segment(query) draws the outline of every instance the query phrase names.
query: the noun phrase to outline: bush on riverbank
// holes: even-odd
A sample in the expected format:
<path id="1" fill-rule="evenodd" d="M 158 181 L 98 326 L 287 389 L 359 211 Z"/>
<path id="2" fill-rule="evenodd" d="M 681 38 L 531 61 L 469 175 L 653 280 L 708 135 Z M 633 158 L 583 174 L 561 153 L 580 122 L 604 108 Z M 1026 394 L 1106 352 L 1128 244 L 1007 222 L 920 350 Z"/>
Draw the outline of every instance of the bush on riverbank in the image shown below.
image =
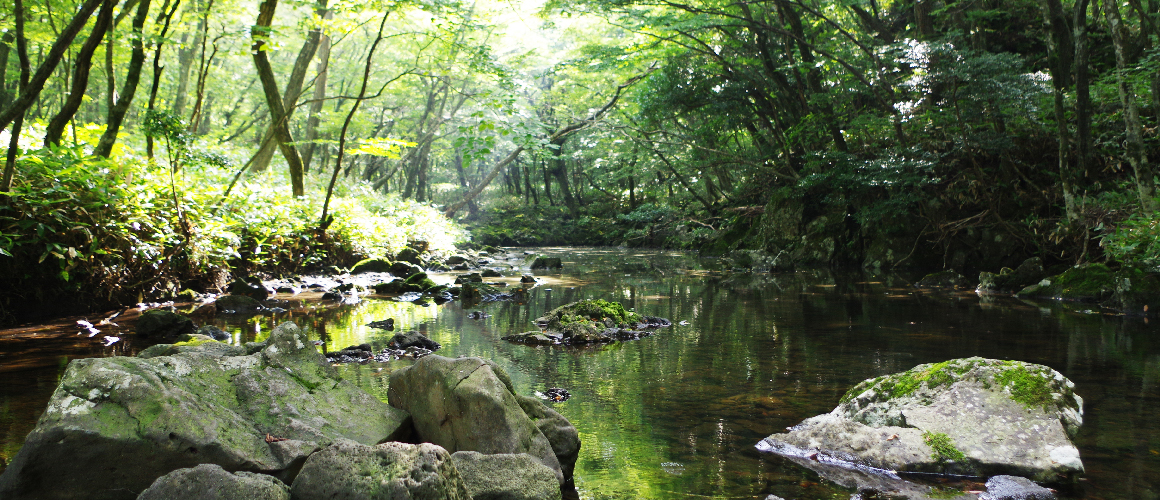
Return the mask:
<path id="1" fill-rule="evenodd" d="M 326 179 L 308 177 L 307 195 L 296 200 L 277 172 L 265 171 L 241 181 L 224 201 L 222 196 L 236 168 L 226 161 L 190 163 L 171 180 L 168 169 L 128 154 L 112 160 L 85 155 L 81 148 L 27 151 L 19 160 L 16 181 L 11 192 L 0 194 L 0 275 L 8 277 L 0 296 L 0 324 L 51 314 L 61 314 L 171 296 L 186 288 L 209 290 L 224 284 L 228 273 L 297 273 L 337 266 L 348 266 L 363 258 L 393 256 L 414 239 L 428 242 L 430 251 L 450 251 L 466 234 L 432 207 L 377 193 L 363 185 L 340 185 L 330 205 L 334 220 L 325 230 L 319 229 Z"/>

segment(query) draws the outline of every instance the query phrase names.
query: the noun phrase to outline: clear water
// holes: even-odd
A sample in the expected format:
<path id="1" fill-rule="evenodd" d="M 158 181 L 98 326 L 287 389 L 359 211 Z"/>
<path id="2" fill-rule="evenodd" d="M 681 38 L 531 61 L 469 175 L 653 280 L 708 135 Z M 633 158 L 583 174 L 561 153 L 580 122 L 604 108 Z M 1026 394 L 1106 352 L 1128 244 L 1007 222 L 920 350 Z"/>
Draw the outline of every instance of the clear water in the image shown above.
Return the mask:
<path id="1" fill-rule="evenodd" d="M 1101 314 L 1090 306 L 979 298 L 972 293 L 919 292 L 903 277 L 842 276 L 822 271 L 779 274 L 738 273 L 712 269 L 716 263 L 675 252 L 558 248 L 539 251 L 564 258 L 564 272 L 545 275 L 546 282 L 532 289 L 527 303 L 428 306 L 369 299 L 355 306 L 323 307 L 311 302 L 275 317 L 203 319 L 234 332 L 236 341 L 262 339 L 277 322 L 293 320 L 333 350 L 365 342 L 382 349 L 393 333 L 364 326 L 372 321 L 395 317 L 397 330 L 419 329 L 443 345 L 441 356 L 482 356 L 496 361 L 510 373 L 518 391 L 528 395 L 556 386 L 571 391 L 571 400 L 551 404 L 578 428 L 583 445 L 576 470 L 576 486 L 581 499 L 765 498 L 770 493 L 789 499 L 848 498 L 852 493 L 784 459 L 757 453 L 753 446 L 762 438 L 813 415 L 830 411 L 849 387 L 866 378 L 904 370 L 918 364 L 970 356 L 1021 360 L 1051 366 L 1070 378 L 1085 401 L 1085 422 L 1077 441 L 1087 472 L 1073 496 L 1096 499 L 1160 498 L 1160 344 L 1155 327 L 1142 319 Z M 69 357 L 131 354 L 149 344 L 122 334 L 123 341 L 108 349 L 51 326 L 0 333 L 0 459 L 8 460 L 34 425 Z M 670 318 L 675 325 L 641 340 L 587 348 L 536 347 L 506 343 L 501 336 L 534 329 L 532 320 L 553 307 L 584 298 L 614 299 L 643 314 Z M 410 363 L 404 359 L 393 363 L 343 366 L 345 376 L 385 400 L 389 372 Z M 949 484 L 950 489 L 980 489 L 981 484 Z M 490 315 L 481 321 L 467 318 L 473 310 Z M 518 279 L 520 269 L 506 273 Z"/>

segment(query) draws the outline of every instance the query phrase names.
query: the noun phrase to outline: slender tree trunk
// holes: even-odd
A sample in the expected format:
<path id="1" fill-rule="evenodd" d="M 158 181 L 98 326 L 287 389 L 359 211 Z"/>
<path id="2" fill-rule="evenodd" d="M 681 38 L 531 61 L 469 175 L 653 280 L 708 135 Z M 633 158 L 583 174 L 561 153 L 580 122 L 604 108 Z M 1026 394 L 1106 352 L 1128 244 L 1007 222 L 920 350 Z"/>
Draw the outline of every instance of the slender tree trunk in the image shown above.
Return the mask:
<path id="1" fill-rule="evenodd" d="M 137 11 L 134 17 L 132 27 L 134 34 L 132 43 L 133 47 L 132 53 L 121 95 L 109 111 L 106 129 L 100 138 L 93 154 L 105 157 L 110 156 L 121 125 L 133 99 L 139 81 L 145 58 L 145 53 L 143 41 L 143 28 L 148 16 L 151 0 L 141 0 L 137 7 Z"/>
<path id="2" fill-rule="evenodd" d="M 154 111 L 159 90 L 163 68 L 161 61 L 162 51 L 164 47 L 164 40 L 168 32 L 173 17 L 180 6 L 182 0 L 174 0 L 168 11 L 166 11 L 164 3 L 155 24 L 160 23 L 163 25 L 156 37 L 152 65 L 153 63 L 153 73 L 147 109 L 150 112 Z M 152 159 L 154 155 L 154 142 L 152 137 L 146 135 L 147 155 L 148 159 Z"/>
<path id="3" fill-rule="evenodd" d="M 253 39 L 252 52 L 254 61 L 269 109 L 274 129 L 274 137 L 279 143 L 279 147 L 289 166 L 293 197 L 304 196 L 303 166 L 299 154 L 293 143 L 293 138 L 288 128 L 287 115 L 267 54 L 265 40 L 269 35 L 273 17 L 277 6 L 277 0 L 264 0 L 260 5 L 258 18 L 251 34 Z"/>
<path id="4" fill-rule="evenodd" d="M 1142 208 L 1148 215 L 1156 210 L 1154 176 L 1151 167 L 1147 162 L 1142 135 L 1142 126 L 1134 94 L 1127 83 L 1124 73 L 1128 68 L 1125 35 L 1119 11 L 1119 7 L 1115 0 L 1104 0 L 1104 9 L 1115 51 L 1117 71 L 1117 88 L 1124 110 L 1127 145 L 1126 157 L 1133 170 Z"/>
<path id="5" fill-rule="evenodd" d="M 320 114 L 325 99 L 331 44 L 330 36 L 322 34 L 319 45 L 318 52 L 317 75 L 314 82 L 312 101 L 309 105 L 305 133 L 305 142 L 303 156 L 304 171 L 308 172 L 316 149 L 314 142 L 318 136 L 318 127 L 320 123 Z M 323 18 L 329 21 L 333 16 L 333 11 L 326 10 Z"/>
<path id="6" fill-rule="evenodd" d="M 0 110 L 0 130 L 4 129 L 15 120 L 26 112 L 36 102 L 46 82 L 52 75 L 76 36 L 83 28 L 94 11 L 105 0 L 85 0 L 67 26 L 62 30 L 35 72 L 21 90 L 19 96 L 7 106 Z M 15 10 L 23 14 L 23 3 L 17 0 Z"/>
<path id="7" fill-rule="evenodd" d="M 562 136 L 551 143 L 557 147 L 554 151 L 554 155 L 551 161 L 552 167 L 550 171 L 557 181 L 566 206 L 573 219 L 579 219 L 579 208 L 570 185 L 565 158 L 563 154 L 567 136 Z"/>
<path id="8" fill-rule="evenodd" d="M 1091 127 L 1092 123 L 1092 109 L 1090 91 L 1089 58 L 1087 23 L 1088 0 L 1076 0 L 1073 11 L 1073 21 L 1075 56 L 1073 61 L 1076 92 L 1076 143 L 1075 166 L 1072 172 L 1073 197 L 1079 194 L 1074 189 L 1083 184 L 1083 179 L 1088 176 L 1092 155 L 1093 143 Z M 1070 204 L 1074 206 L 1078 203 L 1073 199 Z M 1065 196 L 1069 195 L 1065 190 Z"/>
<path id="9" fill-rule="evenodd" d="M 1048 40 L 1049 55 L 1048 60 L 1052 78 L 1054 98 L 1054 112 L 1057 125 L 1057 142 L 1058 168 L 1062 193 L 1065 201 L 1065 216 L 1071 224 L 1078 220 L 1078 211 L 1074 191 L 1073 156 L 1070 141 L 1071 136 L 1066 113 L 1065 96 L 1071 80 L 1072 61 L 1074 54 L 1072 31 L 1068 25 L 1060 0 L 1043 0 L 1043 9 L 1051 31 Z"/>
<path id="10" fill-rule="evenodd" d="M 328 187 L 321 216 L 319 229 L 324 232 L 331 223 L 333 219 L 328 216 L 328 207 L 340 168 L 344 153 L 346 141 L 346 135 L 350 124 L 362 101 L 365 97 L 373 61 L 373 55 L 383 38 L 383 32 L 389 12 L 383 14 L 381 22 L 375 39 L 372 43 L 367 55 L 359 94 L 352 106 L 345 119 L 340 134 L 336 161 Z"/>
<path id="11" fill-rule="evenodd" d="M 919 33 L 922 38 L 932 37 L 935 33 L 933 22 L 931 15 L 931 5 L 934 0 L 915 0 L 914 5 L 914 13 L 917 27 Z"/>
<path id="12" fill-rule="evenodd" d="M 213 49 L 207 59 L 206 52 L 206 45 L 208 41 L 208 21 L 202 25 L 203 30 L 199 37 L 200 43 L 198 69 L 198 73 L 193 110 L 190 116 L 188 130 L 196 135 L 205 135 L 208 131 L 209 116 L 208 109 L 213 100 L 213 95 L 209 95 L 208 102 L 205 93 L 205 87 L 208 76 L 209 70 L 218 51 L 217 38 L 213 42 Z M 208 19 L 209 13 L 213 6 L 214 1 L 210 0 L 206 8 L 205 19 Z"/>
<path id="13" fill-rule="evenodd" d="M 113 10 L 116 4 L 116 0 L 105 0 L 101 7 L 91 33 L 74 60 L 74 71 L 70 92 L 60 112 L 51 119 L 46 129 L 44 143 L 46 147 L 60 144 L 62 135 L 67 123 L 71 121 L 83 101 L 89 79 L 93 56 L 96 49 L 103 40 L 104 34 L 111 23 Z"/>
<path id="14" fill-rule="evenodd" d="M 8 62 L 11 44 L 14 43 L 15 38 L 13 33 L 10 31 L 4 34 L 0 39 L 0 110 L 7 106 L 10 99 L 10 95 L 6 87 Z"/>
<path id="15" fill-rule="evenodd" d="M 17 52 L 20 69 L 17 92 L 22 92 L 30 81 L 31 69 L 27 48 L 27 39 L 25 35 L 24 24 L 25 11 L 22 0 L 15 0 L 14 19 L 15 36 Z M 16 159 L 19 148 L 19 140 L 24 118 L 24 112 L 17 116 L 12 125 L 10 141 L 5 157 L 5 166 L 2 178 L 0 178 L 0 192 L 10 192 L 14 177 Z"/>
<path id="16" fill-rule="evenodd" d="M 524 165 L 523 169 L 525 174 L 523 175 L 525 188 L 525 205 L 530 199 L 535 205 L 539 205 L 538 194 L 531 184 L 531 171 L 530 167 L 534 166 L 534 162 L 530 162 L 530 165 Z"/>

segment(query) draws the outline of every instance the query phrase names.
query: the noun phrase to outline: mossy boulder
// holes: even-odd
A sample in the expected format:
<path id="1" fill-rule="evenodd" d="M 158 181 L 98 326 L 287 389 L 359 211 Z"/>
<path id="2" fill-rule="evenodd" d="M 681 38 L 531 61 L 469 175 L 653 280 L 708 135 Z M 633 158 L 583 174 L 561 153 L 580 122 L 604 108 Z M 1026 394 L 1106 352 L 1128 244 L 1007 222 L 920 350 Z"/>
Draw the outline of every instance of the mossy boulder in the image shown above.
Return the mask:
<path id="1" fill-rule="evenodd" d="M 562 269 L 563 265 L 561 259 L 556 257 L 548 257 L 536 256 L 530 265 L 530 269 Z"/>
<path id="2" fill-rule="evenodd" d="M 364 259 L 353 266 L 350 271 L 350 274 L 356 274 L 372 272 L 389 273 L 394 263 L 386 259 Z"/>
<path id="3" fill-rule="evenodd" d="M 138 496 L 136 500 L 234 500 L 238 499 L 255 500 L 290 500 L 290 489 L 279 480 L 269 475 L 242 471 L 232 473 L 215 464 L 204 464 L 191 468 L 178 469 L 159 478 L 147 489 Z"/>
<path id="4" fill-rule="evenodd" d="M 607 331 L 614 328 L 631 328 L 645 319 L 636 313 L 627 311 L 621 304 L 600 299 L 584 300 L 567 304 L 552 310 L 534 321 L 546 334 L 559 334 L 563 343 L 587 343 L 606 342 L 614 340 Z"/>
<path id="5" fill-rule="evenodd" d="M 423 269 L 417 265 L 407 262 L 397 261 L 391 265 L 388 272 L 395 277 L 404 278 L 404 279 L 415 274 L 423 272 Z"/>
<path id="6" fill-rule="evenodd" d="M 240 278 L 232 282 L 228 287 L 227 292 L 232 295 L 242 295 L 251 297 L 257 300 L 264 300 L 270 296 L 270 290 L 259 282 L 250 282 Z"/>
<path id="7" fill-rule="evenodd" d="M 373 287 L 376 293 L 383 294 L 400 294 L 413 292 L 418 293 L 429 293 L 440 286 L 428 277 L 426 273 L 420 272 L 411 275 L 405 279 L 400 280 L 398 279 L 388 282 L 378 284 Z"/>
<path id="8" fill-rule="evenodd" d="M 453 463 L 447 450 L 431 443 L 413 444 L 394 442 L 370 445 L 347 442 L 341 442 L 330 446 L 308 458 L 292 487 L 292 497 L 298 499 L 411 499 L 472 500 L 463 479 Z"/>
<path id="9" fill-rule="evenodd" d="M 1098 302 L 1104 307 L 1120 311 L 1125 314 L 1152 316 L 1156 314 L 1155 308 L 1160 305 L 1160 274 L 1127 265 L 1118 270 L 1113 270 L 1103 264 L 1093 263 L 1073 267 L 1058 275 L 1046 278 L 1021 290 L 1016 296 L 1023 298 L 1063 300 L 1087 302 Z"/>
<path id="10" fill-rule="evenodd" d="M 1074 384 L 1061 374 L 1045 366 L 1015 361 L 1004 361 L 974 357 L 921 365 L 907 371 L 866 380 L 849 390 L 832 412 L 807 419 L 785 433 L 771 435 L 757 446 L 761 450 L 798 458 L 813 454 L 887 470 L 981 476 L 1008 474 L 1023 476 L 1043 483 L 1066 483 L 1084 471 L 1078 450 L 1070 441 L 1082 424 L 1082 400 L 1074 391 Z"/>
<path id="11" fill-rule="evenodd" d="M 470 451 L 460 451 L 451 455 L 452 462 L 460 473 L 469 492 L 474 500 L 558 500 L 562 498 L 561 488 L 557 482 L 553 471 L 527 454 L 486 454 Z"/>
<path id="12" fill-rule="evenodd" d="M 1115 273 L 1104 264 L 1095 263 L 1076 266 L 1058 275 L 1046 278 L 1035 284 L 1029 285 L 1015 295 L 1022 298 L 1047 298 L 1061 300 L 1092 302 L 1098 302 L 1108 299 L 1114 294 L 1116 286 Z"/>
<path id="13" fill-rule="evenodd" d="M 173 337 L 194 332 L 196 328 L 192 320 L 186 316 L 160 309 L 152 309 L 143 313 L 137 321 L 135 326 L 137 334 L 150 337 Z"/>
<path id="14" fill-rule="evenodd" d="M 981 294 L 1010 294 L 1018 292 L 1029 286 L 1040 282 L 1046 275 L 1041 258 L 1035 257 L 1026 260 L 1016 269 L 1004 269 L 997 273 L 984 272 L 980 273 L 979 282 L 976 291 Z"/>
<path id="15" fill-rule="evenodd" d="M 457 284 L 461 284 L 470 282 L 473 283 L 483 283 L 483 275 L 480 273 L 470 273 L 468 274 L 458 275 L 453 283 Z"/>
<path id="16" fill-rule="evenodd" d="M 337 375 L 305 334 L 290 322 L 275 327 L 266 343 L 252 344 L 256 352 L 248 355 L 250 344 L 224 356 L 218 349 L 226 344 L 210 341 L 196 345 L 170 346 L 177 352 L 161 356 L 90 358 L 71 361 L 39 422 L 0 478 L 0 499 L 42 498 L 132 499 L 159 477 L 179 469 L 214 463 L 229 471 L 265 472 L 288 484 L 308 455 L 334 442 L 346 439 L 369 445 L 408 437 L 411 426 L 407 413 L 388 406 Z"/>

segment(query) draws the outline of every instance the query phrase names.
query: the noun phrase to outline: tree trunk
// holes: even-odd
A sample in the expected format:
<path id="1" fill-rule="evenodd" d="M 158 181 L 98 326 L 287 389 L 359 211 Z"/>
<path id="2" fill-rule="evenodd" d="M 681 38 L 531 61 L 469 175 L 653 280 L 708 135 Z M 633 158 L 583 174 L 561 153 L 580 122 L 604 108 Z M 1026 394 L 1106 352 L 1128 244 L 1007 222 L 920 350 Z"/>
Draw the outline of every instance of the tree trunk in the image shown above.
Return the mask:
<path id="1" fill-rule="evenodd" d="M 44 143 L 46 147 L 53 145 L 59 146 L 63 132 L 67 124 L 73 117 L 81 105 L 86 91 L 92 64 L 92 58 L 96 49 L 103 40 L 104 34 L 111 23 L 113 10 L 116 4 L 116 0 L 105 0 L 100 9 L 92 31 L 88 38 L 76 56 L 74 63 L 74 71 L 70 92 L 60 112 L 52 118 L 46 129 Z"/>
<path id="2" fill-rule="evenodd" d="M 182 0 L 175 0 L 166 12 L 164 3 L 155 24 L 162 23 L 162 28 L 155 38 L 156 38 L 152 63 L 153 65 L 153 75 L 147 107 L 147 110 L 151 112 L 155 109 L 163 68 L 161 61 L 162 51 L 164 47 L 164 41 L 170 27 L 171 22 L 177 10 L 180 6 Z M 154 155 L 154 146 L 153 137 L 146 135 L 147 155 L 148 159 L 152 159 Z"/>
<path id="3" fill-rule="evenodd" d="M 10 52 L 10 48 L 15 39 L 13 33 L 10 31 L 4 34 L 0 39 L 0 110 L 7 106 L 10 99 L 9 94 L 6 87 L 8 62 Z"/>
<path id="4" fill-rule="evenodd" d="M 144 45 L 142 39 L 144 25 L 147 19 L 151 0 L 141 0 L 137 7 L 132 26 L 133 31 L 137 36 L 133 37 L 132 43 L 133 47 L 129 67 L 126 74 L 126 79 L 122 88 L 122 93 L 108 113 L 106 129 L 100 138 L 94 154 L 108 158 L 116 141 L 118 132 L 134 96 L 140 77 L 145 57 Z"/>
<path id="5" fill-rule="evenodd" d="M 308 172 L 316 149 L 314 142 L 318 137 L 317 129 L 320 123 L 319 114 L 324 103 L 331 45 L 330 37 L 322 34 L 318 50 L 317 75 L 314 82 L 312 101 L 309 105 L 305 131 L 305 142 L 303 154 L 304 171 Z M 326 10 L 323 18 L 329 21 L 333 16 L 333 11 Z"/>
<path id="6" fill-rule="evenodd" d="M 208 17 L 215 1 L 209 0 L 203 18 L 206 22 L 201 24 L 202 31 L 199 35 L 199 50 L 198 73 L 193 111 L 190 116 L 188 127 L 189 132 L 199 136 L 208 133 L 209 115 L 208 109 L 213 99 L 213 95 L 209 95 L 208 102 L 205 93 L 205 86 L 209 70 L 218 50 L 216 38 L 213 43 L 213 50 L 207 59 L 205 52 L 208 39 Z"/>
<path id="7" fill-rule="evenodd" d="M 1148 164 L 1142 137 L 1142 126 L 1134 94 L 1124 76 L 1124 72 L 1128 69 L 1125 35 L 1118 6 L 1115 0 L 1104 0 L 1104 9 L 1115 51 L 1117 71 L 1116 72 L 1118 92 L 1124 109 L 1124 117 L 1126 132 L 1127 160 L 1133 169 L 1142 209 L 1147 215 L 1156 211 L 1154 175 Z"/>
<path id="8" fill-rule="evenodd" d="M 282 96 L 282 106 L 285 112 L 281 120 L 288 130 L 289 122 L 301 93 L 307 71 L 310 63 L 319 47 L 321 35 L 321 30 L 317 28 L 310 31 L 299 52 Z M 267 169 L 277 146 L 273 141 L 264 141 L 265 146 L 260 149 L 256 155 L 251 168 L 255 171 L 263 171 Z M 276 134 L 276 122 L 272 122 L 265 135 Z M 323 0 L 317 10 L 319 15 L 324 14 L 327 1 Z M 303 170 L 305 170 L 305 161 L 303 160 Z"/>
<path id="9" fill-rule="evenodd" d="M 572 192 L 568 176 L 566 160 L 563 154 L 567 136 L 562 136 L 550 143 L 558 147 L 554 149 L 551 161 L 552 167 L 549 171 L 556 179 L 564 200 L 565 205 L 568 209 L 573 219 L 579 219 L 579 211 L 578 204 Z"/>
<path id="10" fill-rule="evenodd" d="M 89 18 L 96 9 L 105 0 L 85 0 L 69 24 L 63 29 L 38 67 L 36 72 L 21 89 L 18 97 L 11 103 L 0 111 L 0 130 L 4 129 L 15 120 L 23 115 L 37 100 L 46 82 L 51 76 L 69 48 L 73 40 L 86 24 Z M 23 6 L 22 2 L 17 1 L 15 10 L 23 15 Z"/>
<path id="11" fill-rule="evenodd" d="M 264 39 L 269 35 L 273 17 L 277 6 L 277 0 L 264 0 L 260 6 L 256 23 L 252 30 L 252 54 L 272 120 L 274 137 L 279 143 L 279 147 L 289 166 L 293 197 L 304 196 L 303 166 L 299 154 L 293 143 L 293 138 L 288 128 L 287 113 L 277 86 L 274 74 L 266 53 Z"/>
<path id="12" fill-rule="evenodd" d="M 935 32 L 931 15 L 931 5 L 934 0 L 915 0 L 914 5 L 914 13 L 917 27 L 921 38 L 926 38 L 934 36 Z"/>
<path id="13" fill-rule="evenodd" d="M 1092 155 L 1093 143 L 1091 127 L 1092 121 L 1092 109 L 1090 91 L 1089 60 L 1087 25 L 1087 16 L 1088 0 L 1076 0 L 1073 11 L 1073 21 L 1075 56 L 1073 60 L 1076 97 L 1076 144 L 1075 165 L 1072 171 L 1072 196 L 1080 195 L 1075 188 L 1082 184 L 1089 171 Z M 1065 190 L 1065 203 L 1073 206 L 1077 205 L 1077 200 L 1066 200 L 1069 193 Z M 1073 219 L 1069 213 L 1068 218 Z"/>
<path id="14" fill-rule="evenodd" d="M 1062 193 L 1065 201 L 1065 216 L 1071 224 L 1078 220 L 1078 212 L 1075 202 L 1070 134 L 1065 105 L 1065 95 L 1071 80 L 1072 61 L 1074 53 L 1071 31 L 1067 23 L 1060 0 L 1043 0 L 1043 9 L 1051 31 L 1048 40 L 1049 55 L 1048 62 L 1052 78 L 1054 98 L 1054 112 L 1057 125 L 1057 143 L 1058 165 Z"/>

